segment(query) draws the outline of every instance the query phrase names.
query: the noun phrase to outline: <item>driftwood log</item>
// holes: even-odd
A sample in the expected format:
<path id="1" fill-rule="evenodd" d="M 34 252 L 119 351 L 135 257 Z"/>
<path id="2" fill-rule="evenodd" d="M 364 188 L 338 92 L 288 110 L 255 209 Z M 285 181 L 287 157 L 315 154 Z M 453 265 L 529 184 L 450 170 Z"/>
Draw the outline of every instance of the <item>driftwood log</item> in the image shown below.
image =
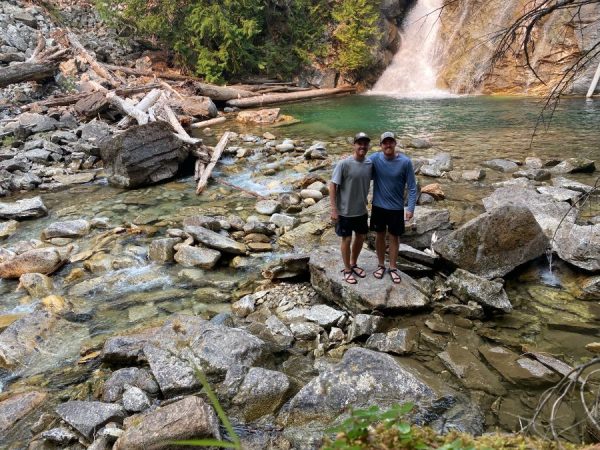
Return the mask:
<path id="1" fill-rule="evenodd" d="M 205 128 L 226 122 L 226 117 L 223 116 L 194 123 L 190 124 L 191 128 L 199 129 L 204 128 Z"/>
<path id="2" fill-rule="evenodd" d="M 214 149 L 209 164 L 204 167 L 202 164 L 196 166 L 196 174 L 198 181 L 196 190 L 196 194 L 201 194 L 208 182 L 210 176 L 220 157 L 227 145 L 231 134 L 231 132 L 227 131 L 223 135 L 217 145 Z"/>
<path id="3" fill-rule="evenodd" d="M 241 108 L 261 106 L 269 104 L 281 103 L 314 98 L 339 95 L 352 93 L 356 91 L 356 88 L 350 87 L 341 87 L 343 88 L 321 89 L 316 89 L 307 91 L 275 94 L 269 94 L 226 101 L 229 106 L 241 107 Z"/>
<path id="4" fill-rule="evenodd" d="M 15 83 L 29 81 L 41 81 L 53 77 L 58 68 L 58 63 L 39 63 L 23 62 L 25 63 L 16 64 L 6 67 L 0 69 L 0 89 Z"/>

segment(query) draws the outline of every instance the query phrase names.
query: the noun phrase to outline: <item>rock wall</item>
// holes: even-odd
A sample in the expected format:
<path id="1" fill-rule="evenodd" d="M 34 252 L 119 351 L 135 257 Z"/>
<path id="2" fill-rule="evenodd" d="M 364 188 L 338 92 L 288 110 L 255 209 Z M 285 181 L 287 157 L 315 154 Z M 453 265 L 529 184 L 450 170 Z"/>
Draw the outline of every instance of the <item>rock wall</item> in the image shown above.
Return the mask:
<path id="1" fill-rule="evenodd" d="M 440 86 L 458 93 L 470 93 L 474 92 L 543 95 L 548 93 L 561 79 L 567 70 L 582 54 L 600 40 L 600 3 L 585 5 L 577 16 L 574 9 L 556 11 L 544 18 L 532 32 L 531 62 L 539 76 L 546 84 L 541 83 L 525 66 L 525 59 L 521 50 L 516 55 L 510 52 L 500 59 L 492 71 L 491 59 L 496 47 L 494 36 L 531 8 L 533 3 L 528 0 L 460 0 L 447 3 L 441 14 L 441 23 L 439 56 L 442 68 L 438 80 Z M 596 56 L 568 85 L 567 94 L 586 94 L 600 57 Z"/>

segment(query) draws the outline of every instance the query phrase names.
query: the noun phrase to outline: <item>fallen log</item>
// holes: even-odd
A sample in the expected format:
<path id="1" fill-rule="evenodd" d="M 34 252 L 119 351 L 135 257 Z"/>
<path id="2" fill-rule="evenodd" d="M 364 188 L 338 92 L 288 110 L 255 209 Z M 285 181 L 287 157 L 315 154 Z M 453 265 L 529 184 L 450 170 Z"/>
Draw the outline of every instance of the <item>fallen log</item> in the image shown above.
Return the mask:
<path id="1" fill-rule="evenodd" d="M 147 112 L 150 107 L 158 100 L 162 92 L 158 89 L 154 89 L 148 93 L 136 106 L 140 111 Z M 117 126 L 122 129 L 127 128 L 131 123 L 132 119 L 130 116 L 126 116 L 118 122 Z"/>
<path id="2" fill-rule="evenodd" d="M 227 105 L 243 108 L 261 106 L 269 104 L 289 102 L 299 100 L 304 100 L 314 98 L 339 95 L 352 93 L 356 91 L 356 88 L 352 87 L 341 87 L 343 88 L 321 89 L 316 89 L 307 91 L 276 94 L 270 94 L 226 101 Z"/>
<path id="3" fill-rule="evenodd" d="M 201 194 L 208 182 L 208 180 L 221 155 L 228 143 L 231 134 L 232 133 L 228 131 L 224 133 L 216 147 L 214 149 L 212 154 L 210 163 L 207 165 L 200 175 L 196 190 L 196 194 Z"/>
<path id="4" fill-rule="evenodd" d="M 80 42 L 74 33 L 70 32 L 67 35 L 69 41 L 79 54 L 90 66 L 94 72 L 102 78 L 106 80 L 114 86 L 118 86 L 120 84 L 124 84 L 124 80 L 118 80 L 100 64 L 97 61 L 85 48 Z"/>
<path id="5" fill-rule="evenodd" d="M 148 123 L 148 115 L 144 112 L 140 110 L 133 105 L 117 95 L 116 93 L 112 92 L 107 92 L 106 97 L 110 103 L 124 113 L 132 117 L 137 121 L 139 125 L 144 125 Z"/>
<path id="6" fill-rule="evenodd" d="M 194 123 L 191 124 L 191 128 L 199 129 L 208 127 L 226 122 L 226 117 L 223 116 Z"/>
<path id="7" fill-rule="evenodd" d="M 58 67 L 58 63 L 35 63 L 25 62 L 0 68 L 0 89 L 15 83 L 30 81 L 41 81 L 53 77 L 56 72 Z"/>
<path id="8" fill-rule="evenodd" d="M 167 117 L 169 122 L 175 131 L 176 137 L 186 143 L 194 145 L 202 143 L 202 139 L 191 138 L 185 130 L 184 130 L 172 109 L 166 104 L 162 106 L 162 107 Z"/>
<path id="9" fill-rule="evenodd" d="M 194 82 L 194 86 L 198 94 L 208 97 L 214 101 L 225 101 L 255 96 L 255 93 L 248 91 L 226 86 L 219 86 L 198 82 Z"/>

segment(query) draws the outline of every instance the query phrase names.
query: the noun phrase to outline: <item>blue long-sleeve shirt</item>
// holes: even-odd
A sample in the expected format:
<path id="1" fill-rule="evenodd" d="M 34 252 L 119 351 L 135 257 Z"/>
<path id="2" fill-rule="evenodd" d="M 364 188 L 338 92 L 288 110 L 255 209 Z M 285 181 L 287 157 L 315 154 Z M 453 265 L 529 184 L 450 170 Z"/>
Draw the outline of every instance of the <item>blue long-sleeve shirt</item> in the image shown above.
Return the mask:
<path id="1" fill-rule="evenodd" d="M 372 173 L 374 190 L 373 191 L 373 205 L 390 210 L 399 210 L 404 209 L 404 191 L 406 185 L 409 194 L 408 199 L 407 211 L 414 212 L 417 196 L 417 191 L 416 180 L 412 163 L 409 157 L 403 154 L 396 154 L 394 158 L 390 160 L 386 159 L 382 152 L 378 152 L 369 156 L 369 160 L 373 163 L 373 169 Z"/>

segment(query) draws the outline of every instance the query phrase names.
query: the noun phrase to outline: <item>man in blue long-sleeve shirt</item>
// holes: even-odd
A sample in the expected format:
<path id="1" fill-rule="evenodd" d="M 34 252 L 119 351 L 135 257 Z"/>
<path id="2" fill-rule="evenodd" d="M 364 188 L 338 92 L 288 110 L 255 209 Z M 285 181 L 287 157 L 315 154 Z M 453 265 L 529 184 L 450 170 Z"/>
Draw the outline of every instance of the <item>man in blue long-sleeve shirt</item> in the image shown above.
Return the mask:
<path id="1" fill-rule="evenodd" d="M 399 238 L 404 232 L 404 221 L 413 218 L 417 195 L 416 181 L 412 163 L 409 157 L 401 153 L 396 154 L 396 141 L 393 132 L 386 132 L 381 135 L 380 143 L 382 151 L 371 155 L 369 159 L 373 165 L 372 173 L 374 184 L 370 229 L 376 232 L 376 251 L 378 259 L 378 268 L 373 274 L 376 278 L 381 279 L 385 273 L 386 234 L 389 234 L 389 273 L 393 283 L 401 283 L 401 278 L 397 266 L 397 262 L 399 246 Z M 408 189 L 409 195 L 406 211 L 404 209 L 404 190 L 406 185 Z"/>

